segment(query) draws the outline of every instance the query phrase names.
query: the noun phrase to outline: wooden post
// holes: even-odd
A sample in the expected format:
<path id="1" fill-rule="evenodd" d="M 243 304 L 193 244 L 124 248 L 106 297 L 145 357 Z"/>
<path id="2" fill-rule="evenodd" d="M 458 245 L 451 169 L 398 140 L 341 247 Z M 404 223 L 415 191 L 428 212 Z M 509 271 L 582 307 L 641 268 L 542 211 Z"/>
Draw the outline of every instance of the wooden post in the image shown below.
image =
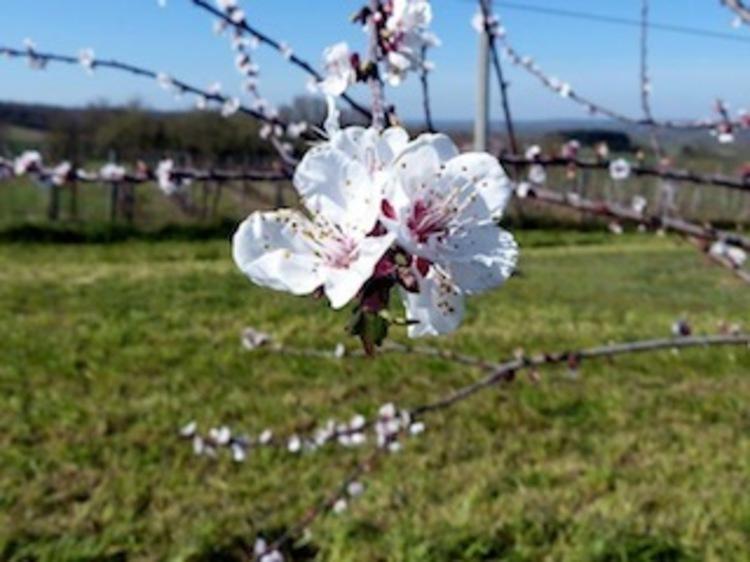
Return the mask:
<path id="1" fill-rule="evenodd" d="M 120 196 L 119 191 L 119 182 L 112 182 L 110 189 L 110 221 L 114 223 L 117 219 L 119 203 Z"/>
<path id="2" fill-rule="evenodd" d="M 489 123 L 489 41 L 487 33 L 481 32 L 479 36 L 478 65 L 475 120 L 474 135 L 474 146 L 475 150 L 483 152 L 487 150 Z"/>
<path id="3" fill-rule="evenodd" d="M 60 191 L 59 187 L 54 185 L 51 181 L 44 182 L 49 190 L 49 197 L 48 216 L 49 220 L 53 221 L 57 221 L 59 219 L 60 203 Z"/>
<path id="4" fill-rule="evenodd" d="M 69 197 L 70 195 L 69 208 L 70 218 L 73 220 L 78 220 L 78 182 L 74 180 L 69 186 Z"/>
<path id="5" fill-rule="evenodd" d="M 214 189 L 212 205 L 211 210 L 211 218 L 214 219 L 217 217 L 222 194 L 222 184 L 219 182 L 214 182 Z"/>

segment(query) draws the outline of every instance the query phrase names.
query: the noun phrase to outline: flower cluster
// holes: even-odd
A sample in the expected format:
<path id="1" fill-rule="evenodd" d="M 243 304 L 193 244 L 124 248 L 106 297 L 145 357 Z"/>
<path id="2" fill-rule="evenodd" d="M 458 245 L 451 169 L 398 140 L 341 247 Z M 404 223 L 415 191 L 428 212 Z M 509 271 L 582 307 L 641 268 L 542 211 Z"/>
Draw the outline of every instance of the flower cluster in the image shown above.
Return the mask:
<path id="1" fill-rule="evenodd" d="M 42 159 L 41 154 L 37 151 L 30 150 L 24 152 L 13 161 L 13 169 L 16 176 L 20 176 L 30 172 L 36 171 L 42 168 Z"/>
<path id="2" fill-rule="evenodd" d="M 190 178 L 185 178 L 175 175 L 174 170 L 174 162 L 170 159 L 165 159 L 160 161 L 154 173 L 158 186 L 164 194 L 170 196 L 180 191 L 184 187 L 188 187 L 191 183 Z"/>
<path id="3" fill-rule="evenodd" d="M 361 9 L 354 17 L 354 21 L 361 23 L 367 32 L 374 32 L 377 43 L 377 60 L 358 68 L 358 57 L 350 58 L 350 66 L 357 70 L 359 79 L 365 79 L 377 71 L 376 63 L 383 62 L 386 80 L 395 87 L 401 84 L 409 72 L 422 72 L 431 70 L 433 65 L 425 60 L 426 49 L 439 45 L 439 39 L 428 29 L 432 19 L 432 9 L 429 0 L 385 0 L 378 3 L 377 11 L 368 6 Z"/>
<path id="4" fill-rule="evenodd" d="M 229 427 L 224 425 L 210 428 L 205 434 L 199 433 L 197 423 L 193 420 L 180 429 L 180 436 L 191 442 L 194 454 L 213 458 L 217 456 L 222 449 L 226 450 L 234 461 L 240 463 L 246 460 L 251 450 L 269 446 L 293 454 L 314 452 L 328 445 L 336 445 L 346 448 L 361 447 L 372 441 L 378 447 L 394 453 L 400 451 L 402 446 L 402 436 L 418 436 L 425 431 L 424 422 L 414 420 L 408 410 L 401 410 L 391 403 L 387 403 L 379 408 L 377 416 L 371 420 L 360 414 L 355 414 L 347 421 L 328 420 L 307 434 L 294 433 L 285 437 L 276 435 L 271 429 L 266 429 L 255 436 L 233 432 Z"/>
<path id="5" fill-rule="evenodd" d="M 729 244 L 723 240 L 718 240 L 711 245 L 709 249 L 709 254 L 716 257 L 722 258 L 729 262 L 733 266 L 731 267 L 739 268 L 743 267 L 747 260 L 747 253 L 741 248 Z"/>
<path id="6" fill-rule="evenodd" d="M 621 181 L 625 180 L 629 178 L 631 173 L 631 166 L 628 160 L 623 158 L 619 158 L 610 162 L 609 169 L 610 176 L 613 180 L 617 181 Z"/>
<path id="7" fill-rule="evenodd" d="M 411 141 L 404 129 L 392 128 L 380 132 L 373 128 L 352 127 L 331 132 L 330 139 L 309 150 L 295 171 L 293 182 L 309 214 L 287 209 L 253 213 L 240 226 L 233 239 L 233 255 L 237 266 L 256 284 L 297 295 L 324 294 L 335 309 L 357 300 L 349 331 L 361 338 L 368 353 L 384 339 L 389 323 L 398 322 L 387 314 L 391 289 L 399 289 L 406 309 L 405 323 L 411 337 L 442 334 L 455 330 L 464 316 L 464 297 L 501 285 L 514 271 L 518 251 L 513 237 L 496 225 L 512 192 L 511 183 L 497 160 L 485 153 L 459 153 L 453 142 L 443 134 L 425 134 Z"/>
<path id="8" fill-rule="evenodd" d="M 439 45 L 439 39 L 428 29 L 432 19 L 432 9 L 428 0 L 387 0 L 381 4 L 381 13 L 374 16 L 379 35 L 379 43 L 384 57 L 386 78 L 391 85 L 399 85 L 410 71 L 430 70 L 430 66 L 424 59 L 425 49 Z"/>

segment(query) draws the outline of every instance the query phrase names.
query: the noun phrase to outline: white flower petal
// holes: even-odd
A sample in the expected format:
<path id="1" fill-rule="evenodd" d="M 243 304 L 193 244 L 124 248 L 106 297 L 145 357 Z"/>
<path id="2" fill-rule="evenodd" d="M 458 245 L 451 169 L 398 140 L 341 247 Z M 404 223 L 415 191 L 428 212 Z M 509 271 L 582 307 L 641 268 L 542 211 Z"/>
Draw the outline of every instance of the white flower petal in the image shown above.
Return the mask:
<path id="1" fill-rule="evenodd" d="M 325 293 L 334 309 L 340 308 L 346 305 L 351 299 L 355 297 L 364 284 L 372 275 L 377 264 L 391 245 L 395 237 L 391 234 L 382 236 L 365 238 L 358 244 L 357 257 L 348 267 L 329 269 L 324 288 Z"/>
<path id="2" fill-rule="evenodd" d="M 515 268 L 518 257 L 518 247 L 512 235 L 490 222 L 467 230 L 464 235 L 459 238 L 452 238 L 450 242 L 452 252 L 449 260 L 445 266 L 454 282 L 467 294 L 477 294 L 500 285 L 509 278 Z"/>
<path id="3" fill-rule="evenodd" d="M 283 210 L 274 212 L 253 213 L 242 223 L 233 238 L 233 258 L 238 267 L 255 283 L 273 289 L 287 291 L 297 295 L 309 294 L 323 284 L 324 279 L 321 269 L 321 258 L 314 253 L 314 248 L 303 232 L 308 229 L 312 230 L 316 227 L 305 217 L 294 211 Z"/>
<path id="4" fill-rule="evenodd" d="M 420 278 L 420 285 L 418 294 L 401 290 L 408 319 L 418 322 L 409 326 L 408 335 L 413 338 L 431 335 L 437 335 L 449 333 L 455 330 L 462 321 L 464 313 L 464 297 L 461 291 L 446 275 L 433 266 L 426 277 Z"/>
<path id="5" fill-rule="evenodd" d="M 474 188 L 466 193 L 475 193 L 478 197 L 472 204 L 467 207 L 463 214 L 467 212 L 488 218 L 496 219 L 500 218 L 513 191 L 512 184 L 502 167 L 496 159 L 487 153 L 464 153 L 450 160 L 445 166 L 445 181 L 444 185 L 449 186 L 472 184 Z"/>
<path id="6" fill-rule="evenodd" d="M 382 193 L 375 189 L 363 164 L 327 143 L 311 148 L 295 170 L 294 184 L 308 209 L 314 214 L 321 214 L 347 232 L 368 233 L 374 226 L 379 213 Z"/>

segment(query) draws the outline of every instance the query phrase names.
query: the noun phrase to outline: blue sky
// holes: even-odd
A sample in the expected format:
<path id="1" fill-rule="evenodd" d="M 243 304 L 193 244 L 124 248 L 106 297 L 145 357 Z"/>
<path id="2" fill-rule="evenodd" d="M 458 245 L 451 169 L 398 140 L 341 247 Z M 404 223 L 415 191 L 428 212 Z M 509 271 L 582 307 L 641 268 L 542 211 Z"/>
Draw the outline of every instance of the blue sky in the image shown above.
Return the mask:
<path id="1" fill-rule="evenodd" d="M 228 92 L 239 85 L 228 43 L 211 32 L 212 20 L 186 0 L 169 0 L 164 10 L 151 0 L 4 0 L 0 32 L 1 45 L 18 46 L 29 36 L 43 50 L 75 54 L 82 47 L 93 47 L 98 55 L 121 59 L 169 73 L 201 86 L 219 80 Z M 533 55 L 536 61 L 552 74 L 570 82 L 577 91 L 614 108 L 634 114 L 639 113 L 638 88 L 638 29 L 499 8 L 512 42 L 521 52 Z M 653 30 L 651 43 L 654 113 L 664 117 L 709 116 L 712 102 L 719 94 L 735 108 L 750 103 L 750 82 L 746 72 L 750 41 L 743 43 Z M 149 81 L 101 69 L 92 77 L 75 67 L 55 66 L 43 72 L 32 71 L 18 61 L 0 60 L 0 99 L 79 105 L 103 98 L 117 104 L 137 97 L 152 107 L 177 108 L 187 103 L 176 101 Z M 240 0 L 255 26 L 292 45 L 294 51 L 318 65 L 323 47 L 344 39 L 354 48 L 364 50 L 365 34 L 347 18 L 363 0 Z M 470 0 L 433 0 L 435 15 L 434 28 L 444 44 L 431 55 L 437 66 L 431 80 L 436 117 L 443 119 L 469 118 L 473 113 L 477 37 L 469 23 L 475 4 Z M 750 40 L 750 28 L 731 29 L 731 15 L 715 0 L 652 0 L 652 20 L 728 33 Z M 547 92 L 518 69 L 508 68 L 514 114 L 525 119 L 586 116 L 580 108 Z M 278 54 L 262 47 L 256 54 L 262 70 L 262 93 L 278 104 L 304 92 L 307 77 L 281 59 Z M 530 4 L 638 19 L 640 0 L 533 0 Z M 389 99 L 397 104 L 400 114 L 410 119 L 422 115 L 418 83 L 412 77 L 402 88 L 388 90 Z M 367 91 L 362 87 L 353 93 L 366 100 Z"/>

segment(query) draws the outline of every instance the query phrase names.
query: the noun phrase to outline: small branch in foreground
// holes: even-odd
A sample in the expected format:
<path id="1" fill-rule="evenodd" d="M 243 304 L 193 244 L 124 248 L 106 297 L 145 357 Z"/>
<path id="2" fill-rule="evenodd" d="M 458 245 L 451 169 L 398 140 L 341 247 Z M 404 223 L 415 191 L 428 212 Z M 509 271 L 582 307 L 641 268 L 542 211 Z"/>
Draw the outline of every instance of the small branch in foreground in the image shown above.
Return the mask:
<path id="1" fill-rule="evenodd" d="M 438 411 L 446 410 L 489 388 L 513 381 L 518 372 L 530 369 L 565 364 L 572 368 L 578 368 L 584 360 L 608 358 L 629 354 L 652 352 L 667 349 L 684 349 L 696 347 L 735 346 L 750 346 L 750 335 L 740 333 L 666 338 L 629 342 L 554 353 L 542 353 L 529 357 L 523 356 L 501 363 L 487 363 L 484 370 L 490 372 L 483 378 L 459 388 L 436 400 L 411 409 L 409 413 L 413 420 Z M 358 464 L 349 476 L 336 486 L 309 510 L 287 531 L 268 546 L 255 554 L 255 559 L 261 561 L 270 553 L 279 550 L 301 533 L 320 517 L 328 513 L 340 499 L 346 497 L 348 486 L 373 468 L 375 460 L 388 450 L 378 447 L 366 459 Z M 287 347 L 281 346 L 278 350 L 288 351 Z M 435 350 L 435 355 L 440 355 L 440 350 Z M 476 363 L 483 361 L 476 359 Z"/>

